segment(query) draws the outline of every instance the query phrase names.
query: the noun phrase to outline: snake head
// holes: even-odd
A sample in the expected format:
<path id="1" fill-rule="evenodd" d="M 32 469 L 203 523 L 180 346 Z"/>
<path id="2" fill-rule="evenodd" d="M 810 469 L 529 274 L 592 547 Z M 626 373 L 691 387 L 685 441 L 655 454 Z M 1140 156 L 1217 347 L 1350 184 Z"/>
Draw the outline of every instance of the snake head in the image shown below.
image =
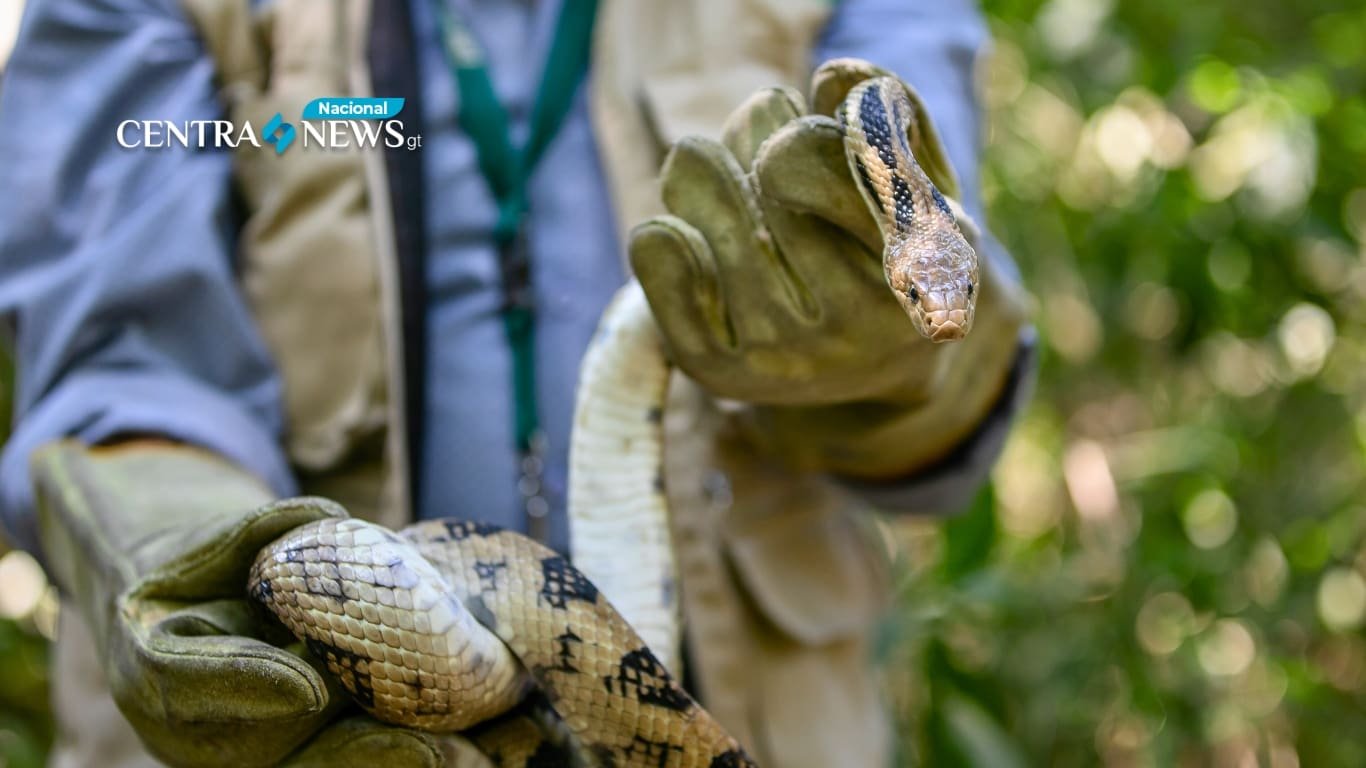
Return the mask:
<path id="1" fill-rule="evenodd" d="M 889 259 L 885 266 L 887 280 L 897 299 L 919 332 L 929 340 L 937 343 L 960 340 L 966 336 L 973 324 L 976 300 L 979 290 L 978 257 L 971 245 L 956 231 L 935 233 L 924 239 L 919 247 L 911 246 Z"/>

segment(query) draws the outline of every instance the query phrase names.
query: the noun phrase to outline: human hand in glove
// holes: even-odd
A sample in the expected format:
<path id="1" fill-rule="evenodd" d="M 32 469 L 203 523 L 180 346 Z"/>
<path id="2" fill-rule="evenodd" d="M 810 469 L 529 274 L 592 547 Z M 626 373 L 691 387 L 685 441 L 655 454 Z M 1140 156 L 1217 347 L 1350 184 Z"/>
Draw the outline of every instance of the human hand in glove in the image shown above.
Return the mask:
<path id="1" fill-rule="evenodd" d="M 934 345 L 911 319 L 914 285 L 903 275 L 883 274 L 883 236 L 846 160 L 843 129 L 833 115 L 850 91 L 862 81 L 888 73 L 860 60 L 829 61 L 814 73 L 809 99 L 790 89 L 767 89 L 754 94 L 727 121 L 721 142 L 686 137 L 673 147 L 662 170 L 662 199 L 670 214 L 653 218 L 632 230 L 630 258 L 675 362 L 716 397 L 747 402 L 741 421 L 756 442 L 798 468 L 870 479 L 898 479 L 935 462 L 968 438 L 1004 392 L 1024 318 L 1022 291 L 1010 275 L 982 258 L 973 329 L 962 342 Z M 968 242 L 981 251 L 979 233 L 954 200 L 958 184 L 926 110 L 913 90 L 902 82 L 912 112 L 910 142 L 920 166 L 941 193 Z"/>
<path id="2" fill-rule="evenodd" d="M 339 506 L 317 499 L 272 502 L 269 489 L 244 472 L 207 452 L 170 443 L 141 441 L 94 449 L 70 441 L 52 444 L 34 454 L 33 471 L 45 560 L 66 599 L 74 601 L 92 631 L 114 700 L 149 750 L 166 763 L 189 766 L 308 765 L 443 765 L 437 741 L 427 735 L 379 723 L 368 716 L 342 714 L 349 700 L 340 686 L 328 680 L 282 628 L 273 629 L 246 601 L 247 572 L 259 549 L 291 528 L 327 516 L 347 516 Z"/>

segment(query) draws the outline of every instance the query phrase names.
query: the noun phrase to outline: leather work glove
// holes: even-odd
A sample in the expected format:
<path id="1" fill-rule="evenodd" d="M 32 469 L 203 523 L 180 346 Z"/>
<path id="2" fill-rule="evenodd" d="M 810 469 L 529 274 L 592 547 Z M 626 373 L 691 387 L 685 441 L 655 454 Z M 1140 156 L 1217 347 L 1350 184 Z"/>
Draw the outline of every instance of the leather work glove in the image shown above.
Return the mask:
<path id="1" fill-rule="evenodd" d="M 964 341 L 935 345 L 918 333 L 888 288 L 881 264 L 882 237 L 850 174 L 835 110 L 857 82 L 888 73 L 859 59 L 829 61 L 814 73 L 809 99 L 789 87 L 757 91 L 727 119 L 721 142 L 689 137 L 674 144 L 662 169 L 662 197 L 669 214 L 647 220 L 632 231 L 629 248 L 632 264 L 676 364 L 716 397 L 746 402 L 738 421 L 755 443 L 800 470 L 830 472 L 863 479 L 897 479 L 933 463 L 968 438 L 999 398 L 1016 355 L 1025 306 L 1020 287 L 982 252 L 979 232 L 955 201 L 959 187 L 927 112 L 913 89 L 905 86 L 916 113 L 917 160 L 949 201 L 964 233 L 981 255 L 982 283 L 974 327 Z"/>
<path id="2" fill-rule="evenodd" d="M 65 440 L 34 453 L 33 472 L 45 561 L 66 599 L 75 601 L 97 644 L 110 689 L 119 707 L 153 755 L 173 765 L 199 766 L 234 765 L 441 765 L 440 746 L 434 738 L 357 715 L 330 723 L 350 701 L 340 686 L 328 680 L 298 646 L 283 628 L 273 628 L 247 603 L 247 571 L 259 549 L 289 529 L 322 517 L 347 515 L 340 506 L 317 498 L 273 502 L 269 489 L 242 470 L 204 451 L 166 442 L 136 441 L 96 449 Z"/>

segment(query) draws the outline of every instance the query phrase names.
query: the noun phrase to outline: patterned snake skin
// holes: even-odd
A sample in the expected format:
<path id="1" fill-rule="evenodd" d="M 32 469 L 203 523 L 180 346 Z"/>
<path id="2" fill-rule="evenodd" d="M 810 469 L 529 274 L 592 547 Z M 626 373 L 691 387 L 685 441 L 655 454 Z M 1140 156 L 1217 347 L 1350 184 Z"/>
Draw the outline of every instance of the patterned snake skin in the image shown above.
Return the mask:
<path id="1" fill-rule="evenodd" d="M 476 523 L 449 520 L 422 522 L 398 533 L 358 520 L 324 520 L 293 530 L 263 550 L 251 570 L 249 592 L 296 634 L 367 710 L 383 721 L 441 732 L 465 732 L 500 766 L 587 765 L 652 768 L 719 768 L 755 765 L 739 746 L 680 686 L 670 672 L 680 670 L 675 571 L 662 478 L 662 413 L 670 366 L 640 286 L 632 282 L 613 299 L 585 358 L 571 449 L 570 512 L 574 563 L 523 536 Z M 963 238 L 948 204 L 912 157 L 912 107 L 898 80 L 877 77 L 854 88 L 839 110 L 849 165 L 885 239 L 884 266 L 889 285 L 920 331 L 934 342 L 961 339 L 972 325 L 978 279 L 976 254 Z"/>
<path id="2" fill-rule="evenodd" d="M 602 766 L 667 766 L 697 768 L 753 765 L 736 742 L 683 690 L 596 588 L 560 555 L 526 537 L 483 524 L 452 520 L 424 521 L 397 534 L 365 521 L 327 519 L 297 528 L 267 547 L 252 568 L 248 590 L 302 640 L 365 708 L 381 720 L 436 731 L 465 731 L 514 707 L 534 684 L 571 735 L 563 747 L 529 716 L 518 717 L 475 735 L 475 741 L 504 765 L 542 765 L 562 749 Z"/>
<path id="3" fill-rule="evenodd" d="M 889 285 L 919 331 L 933 342 L 962 340 L 972 327 L 979 285 L 978 256 L 960 231 L 950 205 L 914 159 L 910 143 L 919 143 L 919 136 L 907 136 L 917 124 L 912 115 L 913 106 L 896 78 L 881 77 L 868 80 L 852 89 L 837 113 L 845 135 L 846 155 L 865 201 L 874 215 L 884 240 L 883 266 Z"/>

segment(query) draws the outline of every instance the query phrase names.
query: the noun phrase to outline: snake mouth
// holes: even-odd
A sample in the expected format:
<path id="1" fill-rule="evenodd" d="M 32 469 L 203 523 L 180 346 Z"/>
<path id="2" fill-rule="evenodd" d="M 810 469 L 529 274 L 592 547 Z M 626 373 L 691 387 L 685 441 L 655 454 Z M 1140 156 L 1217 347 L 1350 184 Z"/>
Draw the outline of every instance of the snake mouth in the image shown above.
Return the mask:
<path id="1" fill-rule="evenodd" d="M 970 325 L 970 318 L 966 310 L 954 309 L 926 313 L 925 322 L 926 336 L 932 341 L 938 343 L 960 340 L 965 337 Z"/>

